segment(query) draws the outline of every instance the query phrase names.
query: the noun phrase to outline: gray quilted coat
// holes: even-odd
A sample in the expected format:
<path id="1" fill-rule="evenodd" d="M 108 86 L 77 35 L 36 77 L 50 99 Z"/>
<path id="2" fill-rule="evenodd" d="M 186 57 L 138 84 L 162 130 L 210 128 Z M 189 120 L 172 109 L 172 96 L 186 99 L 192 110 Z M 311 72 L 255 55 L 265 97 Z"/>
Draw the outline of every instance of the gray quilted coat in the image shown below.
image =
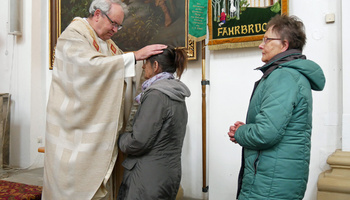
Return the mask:
<path id="1" fill-rule="evenodd" d="M 185 98 L 190 96 L 190 92 L 186 85 L 175 79 L 164 79 L 156 82 L 146 89 L 141 97 L 141 103 L 134 118 L 132 133 L 125 133 L 120 136 L 119 141 L 119 146 L 122 152 L 128 155 L 122 165 L 125 167 L 123 180 L 119 190 L 118 199 L 123 200 L 168 200 L 175 199 L 179 188 L 181 177 L 181 155 L 188 117 Z"/>

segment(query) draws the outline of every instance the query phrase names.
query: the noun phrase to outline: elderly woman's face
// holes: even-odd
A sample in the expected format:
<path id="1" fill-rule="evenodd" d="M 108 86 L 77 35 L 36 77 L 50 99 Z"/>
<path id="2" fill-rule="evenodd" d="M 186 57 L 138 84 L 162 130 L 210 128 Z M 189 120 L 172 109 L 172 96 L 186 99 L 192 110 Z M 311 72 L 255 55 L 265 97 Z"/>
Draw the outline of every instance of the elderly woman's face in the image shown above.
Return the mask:
<path id="1" fill-rule="evenodd" d="M 276 55 L 287 50 L 286 46 L 285 46 L 281 40 L 279 35 L 272 31 L 272 28 L 274 27 L 270 27 L 265 33 L 263 42 L 259 45 L 259 47 L 262 51 L 262 58 L 261 60 L 266 63 L 272 58 Z"/>

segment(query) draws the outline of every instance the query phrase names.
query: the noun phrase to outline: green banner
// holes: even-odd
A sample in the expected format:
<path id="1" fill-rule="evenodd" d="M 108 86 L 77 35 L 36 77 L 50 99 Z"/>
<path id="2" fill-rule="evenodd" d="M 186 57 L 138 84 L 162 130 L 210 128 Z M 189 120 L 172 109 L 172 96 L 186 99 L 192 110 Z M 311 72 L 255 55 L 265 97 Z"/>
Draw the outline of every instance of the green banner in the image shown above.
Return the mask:
<path id="1" fill-rule="evenodd" d="M 189 14 L 188 21 L 189 19 L 188 25 L 189 39 L 191 39 L 195 41 L 200 41 L 206 38 L 207 28 L 207 12 L 208 0 L 189 0 Z"/>

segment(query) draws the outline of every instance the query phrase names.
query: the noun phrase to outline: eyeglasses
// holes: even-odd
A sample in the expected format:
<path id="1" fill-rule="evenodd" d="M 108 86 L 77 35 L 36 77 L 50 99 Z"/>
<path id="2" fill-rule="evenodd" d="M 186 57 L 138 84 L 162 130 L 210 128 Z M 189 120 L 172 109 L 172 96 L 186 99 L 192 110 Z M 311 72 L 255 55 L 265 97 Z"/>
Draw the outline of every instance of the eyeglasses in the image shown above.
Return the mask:
<path id="1" fill-rule="evenodd" d="M 123 26 L 118 24 L 118 23 L 111 20 L 105 12 L 100 12 L 106 16 L 114 28 L 117 28 L 117 30 L 121 30 Z"/>
<path id="2" fill-rule="evenodd" d="M 267 41 L 274 40 L 281 40 L 281 38 L 272 38 L 264 37 L 262 41 L 265 45 L 267 42 Z"/>

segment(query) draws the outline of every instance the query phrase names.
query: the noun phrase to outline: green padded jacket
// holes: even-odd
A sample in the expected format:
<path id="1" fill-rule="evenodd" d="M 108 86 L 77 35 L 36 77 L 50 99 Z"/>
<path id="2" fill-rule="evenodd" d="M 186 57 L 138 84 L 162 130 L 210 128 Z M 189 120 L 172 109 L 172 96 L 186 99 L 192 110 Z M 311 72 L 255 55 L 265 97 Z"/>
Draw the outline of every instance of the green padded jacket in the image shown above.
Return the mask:
<path id="1" fill-rule="evenodd" d="M 243 147 L 242 176 L 241 184 L 239 187 L 239 200 L 294 200 L 303 199 L 308 179 L 311 143 L 312 117 L 312 94 L 311 90 L 322 91 L 325 84 L 325 78 L 322 70 L 319 65 L 312 61 L 307 59 L 299 50 L 289 50 L 275 56 L 271 61 L 259 68 L 264 74 L 262 78 L 257 83 L 252 96 L 248 110 L 246 124 L 239 127 L 234 136 L 238 143 Z"/>

